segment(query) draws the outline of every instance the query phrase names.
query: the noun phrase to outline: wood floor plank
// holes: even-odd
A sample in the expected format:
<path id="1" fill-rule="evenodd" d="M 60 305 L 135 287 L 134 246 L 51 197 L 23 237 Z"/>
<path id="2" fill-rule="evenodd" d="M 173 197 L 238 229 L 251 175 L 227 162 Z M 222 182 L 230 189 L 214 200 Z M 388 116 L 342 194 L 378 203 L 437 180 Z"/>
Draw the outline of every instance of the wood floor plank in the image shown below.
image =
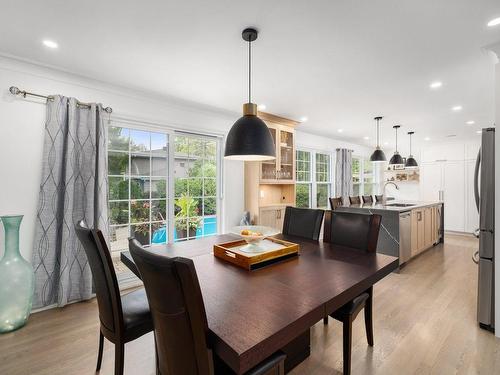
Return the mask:
<path id="1" fill-rule="evenodd" d="M 398 273 L 393 273 L 377 284 L 374 289 L 374 334 L 375 344 L 374 348 L 367 346 L 362 313 L 353 324 L 352 374 L 382 374 L 386 375 L 417 374 L 500 374 L 500 341 L 492 334 L 478 328 L 476 320 L 477 267 L 471 260 L 472 253 L 479 245 L 474 237 L 447 235 L 445 245 L 439 245 L 411 261 Z M 66 306 L 62 309 L 46 311 L 32 315 L 27 326 L 15 332 L 0 336 L 0 375 L 79 375 L 94 374 L 98 343 L 98 321 L 96 300 Z M 293 375 L 306 374 L 319 375 L 342 374 L 342 325 L 331 318 L 327 327 L 320 321 L 312 329 L 312 352 L 309 358 L 292 371 Z M 148 334 L 125 346 L 125 375 L 154 375 L 154 351 L 153 334 Z M 114 349 L 111 343 L 105 342 L 101 374 L 113 374 Z"/>

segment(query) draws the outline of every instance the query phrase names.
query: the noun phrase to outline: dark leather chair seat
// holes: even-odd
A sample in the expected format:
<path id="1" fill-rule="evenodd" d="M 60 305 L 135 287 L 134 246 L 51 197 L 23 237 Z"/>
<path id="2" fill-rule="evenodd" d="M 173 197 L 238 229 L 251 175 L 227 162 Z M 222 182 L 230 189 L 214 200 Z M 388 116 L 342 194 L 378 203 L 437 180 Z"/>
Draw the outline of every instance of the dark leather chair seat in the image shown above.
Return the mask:
<path id="1" fill-rule="evenodd" d="M 149 332 L 153 330 L 153 325 L 146 294 L 145 289 L 140 289 L 121 296 L 123 314 L 124 326 L 127 334 L 136 337 Z"/>
<path id="2" fill-rule="evenodd" d="M 344 305 L 339 309 L 334 312 L 331 316 L 336 319 L 340 320 L 344 317 L 348 315 L 352 315 L 355 317 L 361 310 L 364 306 L 369 297 L 370 297 L 368 293 L 363 293 Z"/>

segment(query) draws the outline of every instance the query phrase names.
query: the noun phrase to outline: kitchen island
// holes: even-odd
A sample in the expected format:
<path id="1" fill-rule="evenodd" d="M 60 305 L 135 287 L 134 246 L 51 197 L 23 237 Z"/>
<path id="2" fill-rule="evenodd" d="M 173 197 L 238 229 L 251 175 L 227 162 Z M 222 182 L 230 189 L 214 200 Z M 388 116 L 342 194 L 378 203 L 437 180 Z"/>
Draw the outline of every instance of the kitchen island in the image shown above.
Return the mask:
<path id="1" fill-rule="evenodd" d="M 379 214 L 382 218 L 380 232 L 377 247 L 377 252 L 384 254 L 398 257 L 400 265 L 404 264 L 413 257 L 430 248 L 440 242 L 444 242 L 444 206 L 442 201 L 425 202 L 419 201 L 384 201 L 371 204 L 357 204 L 338 207 L 336 210 L 340 211 Z"/>

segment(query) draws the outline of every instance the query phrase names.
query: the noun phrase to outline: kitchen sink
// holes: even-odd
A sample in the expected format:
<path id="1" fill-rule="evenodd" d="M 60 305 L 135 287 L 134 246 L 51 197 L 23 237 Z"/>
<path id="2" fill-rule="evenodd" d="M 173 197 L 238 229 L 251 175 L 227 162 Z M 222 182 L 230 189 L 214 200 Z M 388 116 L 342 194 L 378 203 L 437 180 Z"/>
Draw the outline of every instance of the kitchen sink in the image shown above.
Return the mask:
<path id="1" fill-rule="evenodd" d="M 385 206 L 390 207 L 409 207 L 417 205 L 415 204 L 399 203 L 394 203 L 390 204 L 386 204 Z"/>

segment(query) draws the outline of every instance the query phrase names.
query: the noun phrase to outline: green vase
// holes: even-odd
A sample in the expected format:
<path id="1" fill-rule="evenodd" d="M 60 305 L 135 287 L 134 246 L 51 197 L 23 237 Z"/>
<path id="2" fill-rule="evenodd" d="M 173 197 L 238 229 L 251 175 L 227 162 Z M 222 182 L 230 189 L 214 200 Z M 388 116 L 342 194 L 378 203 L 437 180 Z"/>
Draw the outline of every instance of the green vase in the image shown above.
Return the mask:
<path id="1" fill-rule="evenodd" d="M 1 216 L 0 218 L 4 226 L 5 244 L 4 255 L 0 262 L 0 333 L 6 333 L 17 329 L 24 326 L 31 312 L 34 287 L 34 274 L 32 266 L 21 256 L 19 248 L 19 232 L 20 226 L 23 216 Z"/>

